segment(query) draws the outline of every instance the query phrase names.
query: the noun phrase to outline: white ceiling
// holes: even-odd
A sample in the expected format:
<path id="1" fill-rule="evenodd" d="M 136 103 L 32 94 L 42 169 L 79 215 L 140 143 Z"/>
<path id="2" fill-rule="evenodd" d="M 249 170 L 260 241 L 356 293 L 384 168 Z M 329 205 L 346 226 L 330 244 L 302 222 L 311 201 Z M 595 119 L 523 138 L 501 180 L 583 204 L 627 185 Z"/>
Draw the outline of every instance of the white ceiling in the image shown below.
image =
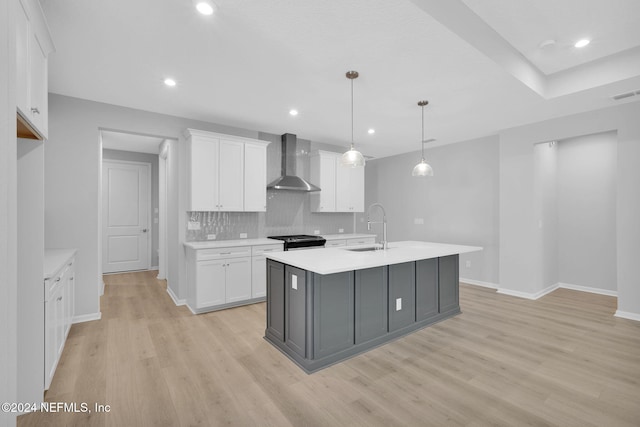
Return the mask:
<path id="1" fill-rule="evenodd" d="M 450 143 L 495 133 L 501 129 L 617 104 L 610 96 L 640 88 L 640 30 L 630 22 L 640 14 L 638 0 L 569 0 L 565 1 L 539 0 L 217 0 L 218 12 L 210 18 L 197 14 L 191 0 L 111 0 L 107 1 L 41 0 L 57 50 L 50 57 L 49 92 L 278 134 L 289 132 L 313 141 L 347 146 L 350 138 L 350 83 L 343 74 L 353 68 L 361 73 L 355 83 L 355 144 L 364 154 L 381 157 L 420 149 L 420 99 L 431 101 L 425 110 L 426 138 L 437 138 L 436 144 Z M 582 52 L 568 45 L 584 35 L 594 40 Z M 556 39 L 556 46 L 541 52 L 537 47 L 545 39 Z M 167 75 L 176 79 L 179 85 L 170 89 L 162 83 Z M 287 113 L 292 107 L 301 111 L 296 118 Z M 371 126 L 377 130 L 372 136 L 366 132 Z"/>
<path id="2" fill-rule="evenodd" d="M 154 154 L 158 154 L 160 145 L 165 138 L 133 134 L 129 133 L 103 130 L 100 133 L 103 146 L 103 149 L 108 149 L 126 151 L 147 153 Z"/>

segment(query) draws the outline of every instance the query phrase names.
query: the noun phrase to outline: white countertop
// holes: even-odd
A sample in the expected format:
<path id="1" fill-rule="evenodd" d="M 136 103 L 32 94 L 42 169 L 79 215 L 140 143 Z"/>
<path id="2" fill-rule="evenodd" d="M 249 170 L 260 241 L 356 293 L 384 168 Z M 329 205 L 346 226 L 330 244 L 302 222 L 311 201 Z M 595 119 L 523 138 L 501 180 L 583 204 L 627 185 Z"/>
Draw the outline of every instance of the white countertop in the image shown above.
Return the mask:
<path id="1" fill-rule="evenodd" d="M 357 252 L 348 250 L 360 247 L 366 247 L 370 245 L 281 252 L 265 254 L 267 258 L 309 271 L 321 274 L 330 274 L 354 270 L 358 270 L 382 266 L 464 253 L 479 251 L 483 249 L 482 247 L 456 245 L 416 241 L 389 242 L 389 249 L 382 251 Z"/>
<path id="2" fill-rule="evenodd" d="M 283 242 L 274 239 L 264 238 L 256 238 L 252 239 L 246 239 L 210 241 L 204 241 L 184 242 L 184 246 L 194 249 L 204 249 L 221 248 L 230 247 L 251 246 L 275 244 L 283 244 Z"/>
<path id="3" fill-rule="evenodd" d="M 44 254 L 44 278 L 45 280 L 49 279 L 55 275 L 60 269 L 66 263 L 76 254 L 77 250 L 75 249 L 45 249 Z"/>
<path id="4" fill-rule="evenodd" d="M 342 233 L 338 234 L 327 234 L 329 235 L 322 234 L 321 236 L 327 240 L 353 239 L 362 238 L 372 237 L 376 237 L 378 235 L 374 234 L 362 234 L 352 233 L 344 234 L 346 233 Z"/>

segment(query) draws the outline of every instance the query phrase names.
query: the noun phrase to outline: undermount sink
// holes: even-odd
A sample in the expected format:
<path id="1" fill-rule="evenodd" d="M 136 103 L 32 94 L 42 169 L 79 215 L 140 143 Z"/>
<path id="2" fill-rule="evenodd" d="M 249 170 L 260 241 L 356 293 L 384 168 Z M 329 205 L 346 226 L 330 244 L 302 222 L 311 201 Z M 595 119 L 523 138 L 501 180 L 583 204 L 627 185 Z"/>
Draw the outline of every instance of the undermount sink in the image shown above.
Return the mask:
<path id="1" fill-rule="evenodd" d="M 356 248 L 348 248 L 345 250 L 357 252 L 376 251 L 382 250 L 382 248 L 380 247 L 360 247 Z"/>

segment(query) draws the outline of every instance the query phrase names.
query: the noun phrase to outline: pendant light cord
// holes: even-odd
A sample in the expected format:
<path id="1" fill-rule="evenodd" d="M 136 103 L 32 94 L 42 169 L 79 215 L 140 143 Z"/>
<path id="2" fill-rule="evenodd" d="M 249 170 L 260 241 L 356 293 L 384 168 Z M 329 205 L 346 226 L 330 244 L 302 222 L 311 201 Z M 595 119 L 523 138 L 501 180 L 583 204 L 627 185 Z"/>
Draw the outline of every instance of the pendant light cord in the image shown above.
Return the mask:
<path id="1" fill-rule="evenodd" d="M 422 159 L 424 162 L 424 105 L 421 106 L 422 112 L 422 137 L 421 141 L 422 153 Z"/>
<path id="2" fill-rule="evenodd" d="M 353 79 L 351 79 L 351 150 L 355 149 L 354 148 L 354 100 L 353 83 Z"/>

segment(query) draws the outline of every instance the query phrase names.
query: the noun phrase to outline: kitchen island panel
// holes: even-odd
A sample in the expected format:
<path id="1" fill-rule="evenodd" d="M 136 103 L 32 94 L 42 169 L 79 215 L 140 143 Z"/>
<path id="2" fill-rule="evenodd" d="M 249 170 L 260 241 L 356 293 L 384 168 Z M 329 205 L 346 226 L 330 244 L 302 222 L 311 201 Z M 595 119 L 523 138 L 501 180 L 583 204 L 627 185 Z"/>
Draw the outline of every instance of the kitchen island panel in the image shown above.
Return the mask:
<path id="1" fill-rule="evenodd" d="M 388 266 L 367 269 L 355 271 L 355 343 L 360 344 L 381 336 L 388 332 Z"/>
<path id="2" fill-rule="evenodd" d="M 313 282 L 313 347 L 314 359 L 321 359 L 346 349 L 354 345 L 354 273 L 351 271 L 329 275 L 312 274 Z"/>
<path id="3" fill-rule="evenodd" d="M 437 258 L 418 261 L 416 263 L 416 320 L 419 321 L 431 318 L 438 315 L 439 311 L 439 271 L 438 269 L 439 263 Z"/>
<path id="4" fill-rule="evenodd" d="M 439 265 L 439 289 L 440 313 L 460 312 L 459 305 L 459 255 L 452 255 L 450 256 L 442 257 L 438 259 Z M 455 283 L 455 287 L 451 285 Z"/>
<path id="5" fill-rule="evenodd" d="M 285 268 L 284 264 L 271 260 L 267 260 L 267 293 L 270 297 L 267 300 L 267 335 L 271 335 L 275 339 L 284 343 L 285 307 Z"/>
<path id="6" fill-rule="evenodd" d="M 389 332 L 398 330 L 415 323 L 415 262 L 409 262 L 407 263 L 389 265 Z"/>
<path id="7" fill-rule="evenodd" d="M 285 343 L 290 349 L 303 358 L 307 358 L 307 315 L 308 311 L 307 306 L 307 297 L 308 293 L 307 284 L 307 276 L 306 271 L 286 265 L 285 268 L 285 302 L 286 306 L 285 313 Z"/>

